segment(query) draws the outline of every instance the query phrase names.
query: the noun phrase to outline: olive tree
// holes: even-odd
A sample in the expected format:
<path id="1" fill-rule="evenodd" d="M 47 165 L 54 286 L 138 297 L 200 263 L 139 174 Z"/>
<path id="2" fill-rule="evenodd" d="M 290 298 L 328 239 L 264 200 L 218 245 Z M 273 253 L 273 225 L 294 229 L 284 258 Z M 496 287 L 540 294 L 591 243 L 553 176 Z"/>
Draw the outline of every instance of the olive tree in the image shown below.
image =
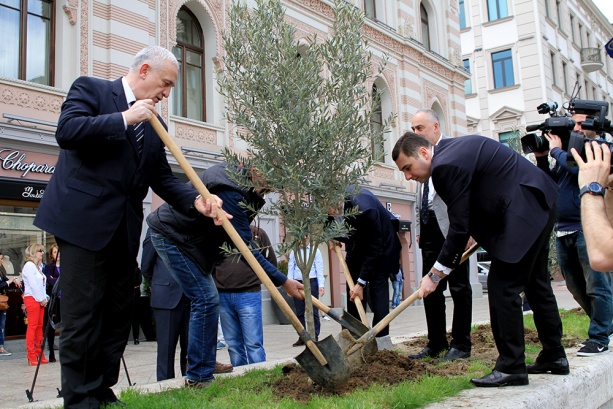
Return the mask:
<path id="1" fill-rule="evenodd" d="M 335 2 L 331 34 L 322 39 L 315 34 L 299 39 L 296 29 L 285 16 L 284 8 L 279 0 L 256 0 L 253 9 L 235 0 L 229 11 L 229 27 L 223 37 L 225 54 L 217 77 L 220 91 L 225 98 L 228 119 L 236 136 L 247 143 L 248 149 L 242 156 L 227 149 L 224 153 L 228 163 L 247 166 L 257 174 L 257 178 L 246 178 L 237 173 L 233 177 L 242 185 L 248 188 L 265 186 L 275 192 L 276 199 L 262 211 L 282 218 L 287 234 L 279 252 L 286 254 L 293 249 L 304 279 L 308 330 L 314 336 L 311 295 L 308 277 L 318 245 L 349 234 L 344 219 L 355 214 L 344 214 L 331 221 L 329 215 L 330 209 L 338 209 L 344 201 L 348 187 L 361 185 L 372 166 L 371 144 L 380 143 L 391 119 L 385 120 L 382 129 L 371 127 L 372 112 L 379 105 L 379 95 L 372 92 L 373 79 L 382 72 L 385 60 L 374 65 L 367 43 L 361 34 L 364 14 L 349 3 L 339 0 Z M 308 249 L 299 245 L 305 240 L 309 242 Z"/>

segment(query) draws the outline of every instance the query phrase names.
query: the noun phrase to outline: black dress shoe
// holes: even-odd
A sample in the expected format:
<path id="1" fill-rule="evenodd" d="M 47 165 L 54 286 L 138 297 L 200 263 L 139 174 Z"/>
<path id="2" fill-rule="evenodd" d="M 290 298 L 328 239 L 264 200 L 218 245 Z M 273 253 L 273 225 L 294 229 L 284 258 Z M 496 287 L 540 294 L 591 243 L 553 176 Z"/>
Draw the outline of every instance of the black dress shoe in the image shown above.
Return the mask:
<path id="1" fill-rule="evenodd" d="M 426 346 L 426 347 L 419 352 L 408 356 L 409 359 L 421 359 L 429 357 L 434 358 L 438 356 L 443 350 L 444 349 L 440 349 L 436 350 Z"/>
<path id="2" fill-rule="evenodd" d="M 297 347 L 304 346 L 305 344 L 303 340 L 299 338 L 294 344 L 292 344 L 293 347 Z"/>
<path id="3" fill-rule="evenodd" d="M 564 357 L 565 358 L 560 358 L 554 361 L 546 362 L 538 362 L 538 360 L 533 364 L 527 365 L 527 370 L 528 374 L 538 374 L 549 373 L 557 375 L 568 375 L 570 372 L 568 359 Z"/>
<path id="4" fill-rule="evenodd" d="M 507 374 L 493 369 L 492 373 L 480 378 L 475 378 L 471 379 L 471 383 L 478 387 L 492 387 L 513 386 L 528 385 L 529 383 L 528 374 Z"/>
<path id="5" fill-rule="evenodd" d="M 463 351 L 453 347 L 439 360 L 442 362 L 447 361 L 451 361 L 459 359 L 469 358 L 471 355 L 470 351 Z"/>
<path id="6" fill-rule="evenodd" d="M 139 339 L 134 339 L 134 345 L 139 345 L 140 341 L 139 343 Z"/>

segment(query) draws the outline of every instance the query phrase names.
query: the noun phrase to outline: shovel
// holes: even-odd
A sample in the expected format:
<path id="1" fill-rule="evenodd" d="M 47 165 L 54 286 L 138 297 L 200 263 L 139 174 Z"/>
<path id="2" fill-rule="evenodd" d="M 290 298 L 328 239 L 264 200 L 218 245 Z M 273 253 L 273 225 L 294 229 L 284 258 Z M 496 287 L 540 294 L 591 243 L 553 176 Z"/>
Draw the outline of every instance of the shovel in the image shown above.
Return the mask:
<path id="1" fill-rule="evenodd" d="M 350 314 L 340 308 L 331 308 L 324 304 L 318 298 L 312 297 L 313 305 L 336 321 L 344 328 L 348 330 L 355 337 L 359 338 L 369 331 L 369 328 Z"/>
<path id="2" fill-rule="evenodd" d="M 338 258 L 341 265 L 348 285 L 350 289 L 353 289 L 355 286 L 351 275 L 348 269 L 348 267 L 344 258 L 342 255 L 340 246 L 335 245 L 335 250 Z M 362 305 L 362 300 L 357 297 L 354 300 L 361 320 L 364 326 L 368 327 L 368 322 L 363 304 Z"/>
<path id="3" fill-rule="evenodd" d="M 314 342 L 282 296 L 279 291 L 266 274 L 254 256 L 225 215 L 223 209 L 217 208 L 217 215 L 222 222 L 222 226 L 232 241 L 274 299 L 306 345 L 307 349 L 301 355 L 308 351 L 310 356 L 317 362 L 317 366 L 311 364 L 308 373 L 312 378 L 324 379 L 333 378 L 330 383 L 338 379 L 341 383 L 347 380 L 350 372 L 344 354 L 334 339 L 330 336 L 318 343 Z M 150 122 L 157 134 L 175 158 L 194 186 L 203 198 L 215 203 L 209 191 L 188 162 L 172 138 L 161 124 L 156 115 L 152 115 Z"/>
<path id="4" fill-rule="evenodd" d="M 363 362 L 365 357 L 374 353 L 372 348 L 368 347 L 368 351 L 362 350 L 365 345 L 369 345 L 376 335 L 409 306 L 415 302 L 419 297 L 419 289 L 418 289 L 393 310 L 370 330 L 358 339 L 354 344 L 344 348 L 349 363 L 351 367 L 356 368 Z M 464 252 L 460 261 L 460 264 L 467 260 L 480 246 L 475 242 L 471 247 Z"/>

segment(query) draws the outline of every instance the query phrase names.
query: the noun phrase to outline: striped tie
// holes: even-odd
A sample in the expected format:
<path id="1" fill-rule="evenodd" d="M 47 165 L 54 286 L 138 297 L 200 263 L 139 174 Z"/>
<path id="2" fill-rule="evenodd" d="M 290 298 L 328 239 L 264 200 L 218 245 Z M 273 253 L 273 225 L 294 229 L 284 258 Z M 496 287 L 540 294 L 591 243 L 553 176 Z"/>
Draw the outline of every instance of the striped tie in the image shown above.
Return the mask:
<path id="1" fill-rule="evenodd" d="M 136 124 L 135 124 L 133 128 L 134 130 L 136 141 L 137 150 L 139 155 L 141 155 L 144 147 L 144 129 L 143 122 L 140 123 Z"/>

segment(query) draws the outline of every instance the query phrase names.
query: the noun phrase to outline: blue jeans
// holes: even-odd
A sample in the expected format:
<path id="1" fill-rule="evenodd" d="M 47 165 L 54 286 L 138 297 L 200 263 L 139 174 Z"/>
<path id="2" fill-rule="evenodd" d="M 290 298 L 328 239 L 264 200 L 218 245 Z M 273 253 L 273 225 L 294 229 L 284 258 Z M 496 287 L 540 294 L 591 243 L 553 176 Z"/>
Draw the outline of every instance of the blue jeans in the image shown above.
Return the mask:
<path id="1" fill-rule="evenodd" d="M 204 274 L 192 260 L 187 256 L 168 238 L 152 229 L 151 234 L 151 241 L 156 251 L 191 302 L 191 307 L 187 353 L 187 365 L 186 378 L 192 381 L 199 382 L 209 381 L 214 379 L 213 373 L 216 362 L 216 343 L 217 326 L 219 315 L 219 296 L 211 273 Z"/>
<path id="2" fill-rule="evenodd" d="M 392 284 L 393 289 L 393 293 L 391 307 L 393 308 L 397 307 L 400 303 L 401 302 L 402 286 L 403 282 L 401 281 L 393 281 Z"/>
<path id="3" fill-rule="evenodd" d="M 221 323 L 231 362 L 234 367 L 265 361 L 266 355 L 263 344 L 263 329 L 261 292 L 219 292 Z"/>
<path id="4" fill-rule="evenodd" d="M 0 347 L 4 347 L 4 336 L 6 319 L 6 315 L 7 311 L 3 310 L 4 311 L 0 311 Z"/>
<path id="5" fill-rule="evenodd" d="M 611 330 L 613 317 L 613 298 L 611 290 L 611 274 L 598 272 L 591 269 L 583 232 L 579 232 L 556 238 L 557 257 L 568 288 L 573 297 L 584 310 L 590 318 L 590 324 L 588 330 L 589 339 L 603 345 L 608 345 L 609 341 L 608 336 Z"/>

